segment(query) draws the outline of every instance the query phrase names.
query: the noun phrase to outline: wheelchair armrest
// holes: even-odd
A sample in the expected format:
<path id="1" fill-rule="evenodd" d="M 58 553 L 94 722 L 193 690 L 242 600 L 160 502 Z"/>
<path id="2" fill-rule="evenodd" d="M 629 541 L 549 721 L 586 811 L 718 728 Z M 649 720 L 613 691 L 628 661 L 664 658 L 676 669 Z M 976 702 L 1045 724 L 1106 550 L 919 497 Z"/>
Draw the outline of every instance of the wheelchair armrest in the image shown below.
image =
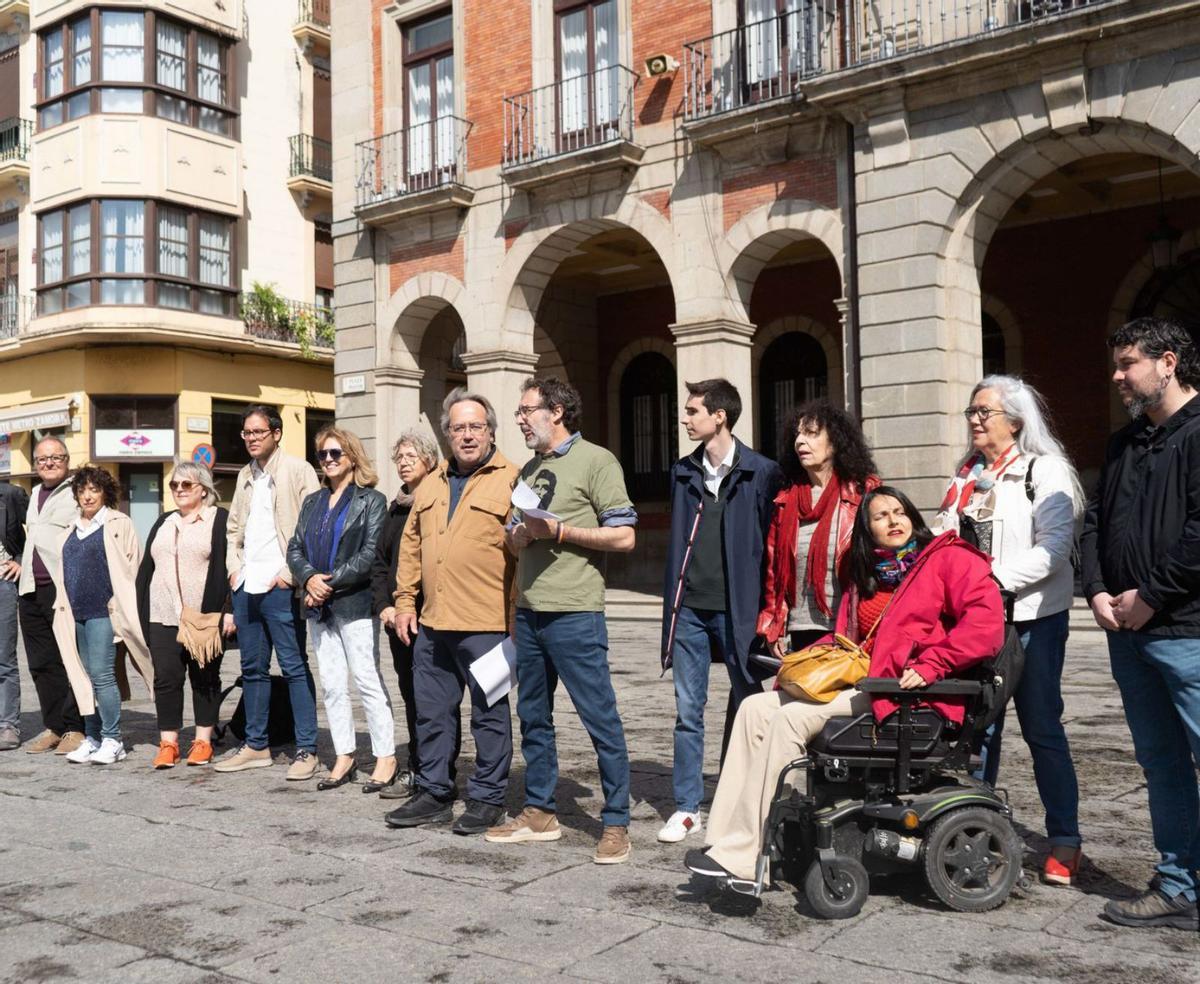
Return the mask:
<path id="1" fill-rule="evenodd" d="M 859 681 L 855 686 L 858 691 L 878 696 L 886 696 L 905 702 L 915 702 L 928 695 L 943 696 L 955 695 L 974 696 L 982 692 L 983 684 L 978 681 L 962 679 L 947 679 L 923 687 L 906 690 L 900 687 L 899 680 L 892 678 L 868 678 Z"/>
<path id="2" fill-rule="evenodd" d="M 748 657 L 751 662 L 777 673 L 782 665 L 782 660 L 775 656 L 764 653 L 751 652 Z"/>

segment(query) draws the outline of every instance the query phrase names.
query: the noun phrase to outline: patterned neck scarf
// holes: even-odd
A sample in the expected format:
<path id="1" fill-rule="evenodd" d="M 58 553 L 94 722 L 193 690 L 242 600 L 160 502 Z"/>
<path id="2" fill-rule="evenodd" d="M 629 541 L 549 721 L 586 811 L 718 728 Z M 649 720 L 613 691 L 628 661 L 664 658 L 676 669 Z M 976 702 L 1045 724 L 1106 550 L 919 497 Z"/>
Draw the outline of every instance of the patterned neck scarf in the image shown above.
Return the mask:
<path id="1" fill-rule="evenodd" d="M 874 548 L 876 558 L 875 569 L 876 578 L 882 587 L 896 589 L 917 560 L 920 550 L 914 537 L 906 545 L 894 550 L 887 548 Z"/>

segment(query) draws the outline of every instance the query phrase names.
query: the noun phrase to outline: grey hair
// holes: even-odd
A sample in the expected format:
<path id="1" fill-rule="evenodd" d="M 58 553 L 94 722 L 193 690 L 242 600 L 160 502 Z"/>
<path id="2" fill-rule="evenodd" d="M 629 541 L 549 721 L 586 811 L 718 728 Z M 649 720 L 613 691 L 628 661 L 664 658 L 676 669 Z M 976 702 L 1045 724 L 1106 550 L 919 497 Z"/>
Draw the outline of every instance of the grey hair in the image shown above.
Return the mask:
<path id="1" fill-rule="evenodd" d="M 69 461 L 69 450 L 64 440 L 59 436 L 52 434 L 47 434 L 40 438 L 36 443 L 33 448 L 35 455 L 37 448 L 48 442 L 52 442 L 57 444 L 67 456 Z"/>
<path id="2" fill-rule="evenodd" d="M 394 463 L 398 461 L 401 447 L 406 446 L 411 446 L 430 472 L 437 467 L 440 455 L 438 446 L 432 435 L 421 429 L 412 428 L 403 432 L 394 443 L 392 450 L 391 458 Z"/>
<path id="3" fill-rule="evenodd" d="M 172 478 L 187 481 L 191 481 L 201 486 L 206 504 L 216 503 L 219 499 L 211 471 L 204 465 L 189 461 L 180 461 L 175 463 L 172 472 Z"/>
<path id="4" fill-rule="evenodd" d="M 459 402 L 473 402 L 483 407 L 485 411 L 487 424 L 494 438 L 498 430 L 498 422 L 493 406 L 487 398 L 479 394 L 471 392 L 464 386 L 458 386 L 448 394 L 443 402 L 443 409 L 440 420 L 441 428 L 444 435 L 449 436 L 449 420 L 451 408 Z"/>
<path id="5" fill-rule="evenodd" d="M 1021 454 L 1027 458 L 1042 457 L 1057 457 L 1066 464 L 1071 478 L 1072 498 L 1076 515 L 1082 512 L 1085 499 L 1078 474 L 1065 449 L 1053 432 L 1045 399 L 1039 391 L 1017 376 L 995 374 L 984 377 L 971 391 L 971 402 L 981 390 L 990 389 L 997 393 L 1000 404 L 1009 420 L 1019 427 L 1014 439 Z M 968 422 L 967 450 L 960 461 L 960 466 L 976 453 L 970 438 L 970 426 Z"/>

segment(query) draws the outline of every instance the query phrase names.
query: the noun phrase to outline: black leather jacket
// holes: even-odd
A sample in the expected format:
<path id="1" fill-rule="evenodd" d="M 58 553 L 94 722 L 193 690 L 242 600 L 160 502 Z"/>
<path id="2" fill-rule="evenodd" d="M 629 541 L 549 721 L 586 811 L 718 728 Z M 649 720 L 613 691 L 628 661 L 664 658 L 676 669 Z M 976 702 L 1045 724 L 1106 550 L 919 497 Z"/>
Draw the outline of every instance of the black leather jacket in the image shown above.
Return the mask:
<path id="1" fill-rule="evenodd" d="M 379 538 L 383 529 L 387 512 L 387 503 L 383 494 L 376 490 L 354 485 L 346 492 L 354 496 L 348 506 L 341 539 L 336 550 L 330 583 L 334 590 L 329 604 L 334 615 L 342 620 L 372 617 L 371 573 Z M 318 491 L 306 497 L 301 505 L 296 529 L 288 545 L 287 562 L 298 592 L 302 594 L 304 585 L 318 570 L 310 563 L 306 554 L 305 533 L 311 523 L 315 522 L 321 496 Z"/>

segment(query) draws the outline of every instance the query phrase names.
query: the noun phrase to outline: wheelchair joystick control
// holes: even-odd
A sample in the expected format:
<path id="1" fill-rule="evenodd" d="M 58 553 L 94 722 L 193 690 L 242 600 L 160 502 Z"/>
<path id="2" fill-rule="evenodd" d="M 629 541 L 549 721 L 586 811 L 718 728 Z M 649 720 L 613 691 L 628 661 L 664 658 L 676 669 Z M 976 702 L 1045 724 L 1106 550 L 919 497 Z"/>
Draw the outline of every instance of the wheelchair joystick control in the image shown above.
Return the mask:
<path id="1" fill-rule="evenodd" d="M 865 846 L 870 852 L 878 856 L 907 862 L 916 860 L 922 842 L 919 838 L 903 836 L 893 831 L 876 828 L 872 831 L 866 841 Z"/>

